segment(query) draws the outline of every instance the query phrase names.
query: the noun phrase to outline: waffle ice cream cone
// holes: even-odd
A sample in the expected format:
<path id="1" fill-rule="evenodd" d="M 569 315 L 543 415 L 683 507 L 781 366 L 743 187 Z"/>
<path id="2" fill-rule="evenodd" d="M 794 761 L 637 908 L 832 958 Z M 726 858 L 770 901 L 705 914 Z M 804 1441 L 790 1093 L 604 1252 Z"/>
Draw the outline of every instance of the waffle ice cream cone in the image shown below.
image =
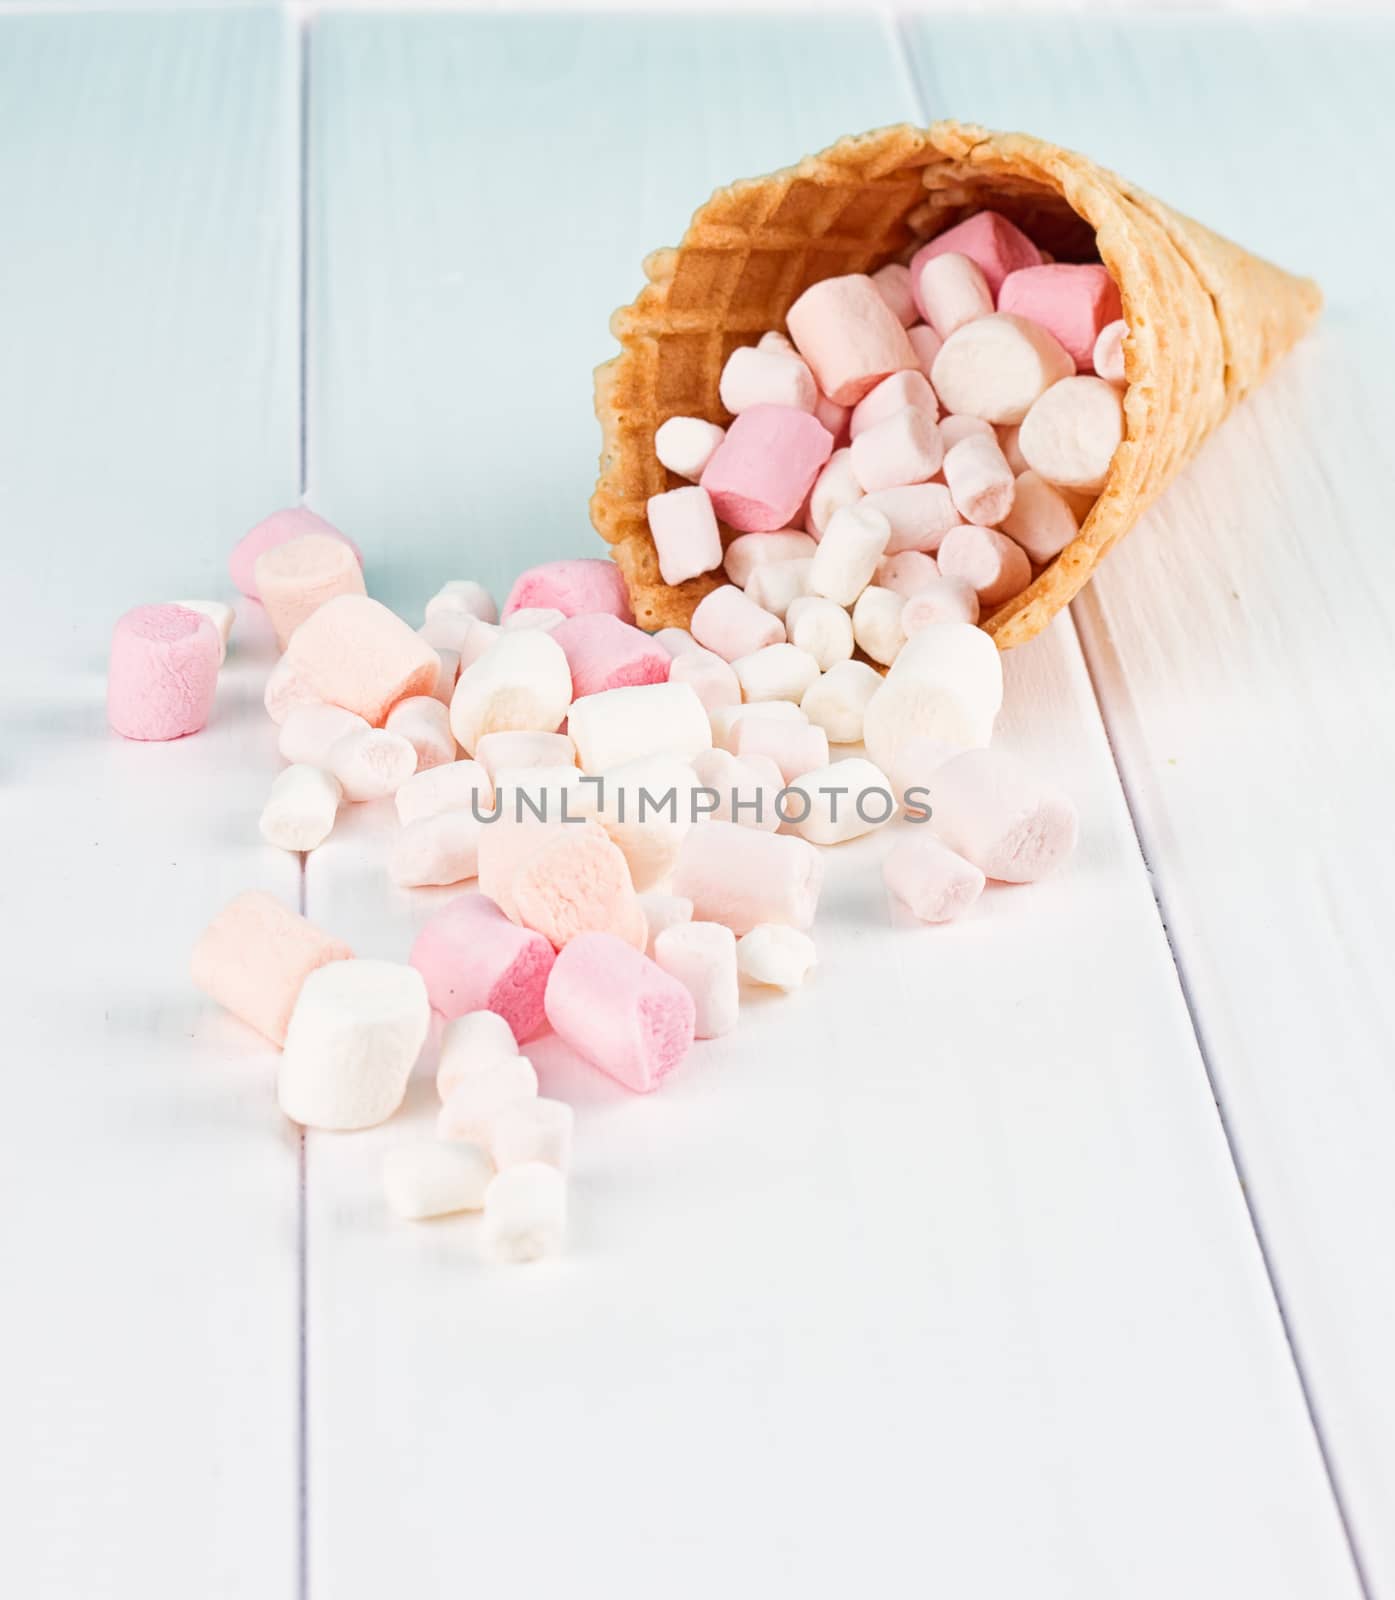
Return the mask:
<path id="1" fill-rule="evenodd" d="M 1253 256 L 1083 157 L 1028 136 L 941 121 L 927 130 L 899 126 L 847 139 L 790 169 L 720 189 L 695 215 L 681 244 L 646 259 L 647 287 L 611 320 L 622 351 L 596 373 L 596 407 L 603 435 L 600 477 L 591 502 L 592 519 L 625 574 L 638 622 L 648 628 L 687 624 L 697 600 L 723 580 L 717 572 L 671 588 L 662 582 L 646 518 L 646 499 L 680 483 L 659 464 L 652 445 L 656 427 L 675 414 L 728 422 L 717 393 L 721 370 L 731 350 L 785 324 L 786 311 L 806 286 L 827 276 L 872 271 L 978 210 L 1000 210 L 1059 260 L 1102 260 L 1120 288 L 1126 326 L 1125 438 L 1079 535 L 1021 594 L 981 620 L 1002 649 L 1031 639 L 1083 586 L 1106 551 L 1126 532 L 1242 397 L 1257 385 L 1314 321 L 1322 300 L 1317 286 Z"/>

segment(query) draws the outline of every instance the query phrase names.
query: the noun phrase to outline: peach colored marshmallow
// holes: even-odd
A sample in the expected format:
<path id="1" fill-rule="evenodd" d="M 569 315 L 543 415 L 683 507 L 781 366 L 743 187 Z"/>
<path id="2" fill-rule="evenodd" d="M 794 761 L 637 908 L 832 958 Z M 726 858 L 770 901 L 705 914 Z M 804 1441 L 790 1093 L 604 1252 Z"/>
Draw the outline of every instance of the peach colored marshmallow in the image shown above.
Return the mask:
<path id="1" fill-rule="evenodd" d="M 1068 352 L 1082 372 L 1092 370 L 1095 344 L 1102 330 L 1121 316 L 1120 292 L 1106 268 L 1098 264 L 1050 264 L 1019 269 L 1005 277 L 998 295 L 998 310 L 1025 317 L 1048 329 Z"/>
<path id="2" fill-rule="evenodd" d="M 551 631 L 551 638 L 563 649 L 571 675 L 573 700 L 618 687 L 667 682 L 670 673 L 670 656 L 645 633 L 605 612 L 567 618 Z"/>
<path id="3" fill-rule="evenodd" d="M 340 540 L 352 550 L 358 563 L 362 566 L 362 555 L 354 544 L 323 518 L 304 508 L 289 508 L 274 513 L 252 528 L 235 546 L 229 558 L 229 572 L 236 587 L 251 599 L 259 598 L 255 574 L 256 561 L 267 550 L 296 538 L 311 534 L 330 536 Z"/>
<path id="4" fill-rule="evenodd" d="M 424 924 L 411 949 L 410 962 L 423 974 L 433 1008 L 449 1020 L 477 1010 L 493 1010 L 505 1018 L 519 1043 L 536 1033 L 544 1021 L 543 995 L 554 960 L 553 946 L 541 935 L 512 923 L 492 900 L 479 893 L 464 893 L 448 903 Z M 492 825 L 482 831 L 486 836 L 500 825 Z"/>
<path id="5" fill-rule="evenodd" d="M 774 531 L 787 527 L 799 511 L 833 448 L 833 437 L 813 416 L 788 406 L 755 405 L 736 418 L 702 474 L 701 486 L 710 496 L 716 515 L 738 531 Z"/>
<path id="6" fill-rule="evenodd" d="M 903 327 L 908 328 L 917 321 L 917 311 L 914 298 L 909 267 L 900 263 L 889 263 L 870 275 L 871 281 Z"/>
<path id="7" fill-rule="evenodd" d="M 907 336 L 915 355 L 917 367 L 926 378 L 930 378 L 934 360 L 938 354 L 943 341 L 933 328 L 923 323 L 919 323 L 907 329 Z"/>
<path id="8" fill-rule="evenodd" d="M 866 492 L 926 482 L 939 471 L 943 457 L 943 445 L 935 422 L 927 411 L 908 407 L 873 425 L 854 439 L 851 446 L 853 471 Z"/>
<path id="9" fill-rule="evenodd" d="M 559 949 L 584 932 L 606 932 L 643 951 L 648 933 L 624 854 L 599 825 L 587 823 L 562 827 L 518 866 L 513 877 L 512 898 L 521 924 L 541 934 Z"/>
<path id="10" fill-rule="evenodd" d="M 785 406 L 813 414 L 819 390 L 806 363 L 794 352 L 756 346 L 734 348 L 725 365 L 719 379 L 719 397 L 723 406 L 735 416 L 757 405 Z"/>
<path id="11" fill-rule="evenodd" d="M 991 526 L 999 524 L 1012 508 L 1014 493 L 1014 476 L 991 430 L 986 434 L 972 434 L 963 438 L 946 453 L 943 464 L 943 476 L 957 510 L 966 522 Z"/>
<path id="12" fill-rule="evenodd" d="M 416 771 L 423 771 L 455 761 L 457 754 L 456 742 L 450 728 L 448 707 L 433 695 L 409 697 L 398 702 L 388 714 L 384 726 L 387 732 L 406 739 L 416 753 Z"/>
<path id="13" fill-rule="evenodd" d="M 140 606 L 122 615 L 114 630 L 109 661 L 107 689 L 107 718 L 113 730 L 127 739 L 142 741 L 168 741 L 196 732 L 206 724 L 213 704 L 221 656 L 219 632 L 208 617 L 174 604 Z"/>
<path id="14" fill-rule="evenodd" d="M 929 381 L 916 369 L 897 373 L 884 380 L 866 395 L 851 412 L 849 423 L 850 437 L 854 440 L 868 429 L 907 408 L 925 411 L 933 421 L 939 417 L 938 402 Z"/>
<path id="15" fill-rule="evenodd" d="M 698 643 L 729 662 L 770 644 L 784 642 L 786 635 L 784 625 L 779 618 L 757 606 L 742 590 L 733 585 L 724 585 L 712 591 L 699 602 L 692 615 L 690 626 L 693 637 Z"/>
<path id="16" fill-rule="evenodd" d="M 723 558 L 721 537 L 711 499 L 704 487 L 695 484 L 652 496 L 647 503 L 647 518 L 659 561 L 660 574 L 665 584 L 676 585 L 721 566 Z"/>
<path id="17" fill-rule="evenodd" d="M 1127 323 L 1121 318 L 1109 323 L 1101 329 L 1094 345 L 1090 362 L 1096 375 L 1114 384 L 1122 385 L 1126 382 L 1124 342 L 1127 332 Z"/>
<path id="18" fill-rule="evenodd" d="M 981 608 L 991 609 L 1009 600 L 1026 588 L 1031 580 L 1030 564 L 1024 551 L 1009 538 L 995 529 L 964 523 L 950 532 L 941 543 L 937 558 L 942 576 L 963 579 L 973 587 Z"/>
<path id="19" fill-rule="evenodd" d="M 505 617 L 521 609 L 553 608 L 568 616 L 589 612 L 609 612 L 632 624 L 634 617 L 623 578 L 617 566 L 607 558 L 574 558 L 539 565 L 522 573 L 512 587 L 503 611 Z"/>
<path id="20" fill-rule="evenodd" d="M 1053 871 L 1073 850 L 1077 833 L 1077 813 L 1069 798 L 1035 778 L 1015 761 L 997 751 L 974 748 L 937 768 L 930 783 L 932 816 L 928 826 L 943 843 L 997 881 L 1033 882 Z"/>
<path id="21" fill-rule="evenodd" d="M 264 692 L 264 705 L 269 717 L 278 726 L 284 723 L 293 708 L 302 706 L 323 704 L 321 697 L 295 670 L 284 654 L 272 668 L 268 676 Z"/>
<path id="22" fill-rule="evenodd" d="M 322 700 L 356 712 L 371 724 L 380 725 L 393 705 L 408 696 L 432 694 L 440 664 L 433 648 L 388 608 L 364 595 L 340 595 L 324 604 L 302 623 L 290 640 L 285 657 L 291 671 Z"/>
<path id="23" fill-rule="evenodd" d="M 894 372 L 916 366 L 915 356 L 901 322 L 869 276 L 854 274 L 826 279 L 809 287 L 790 308 L 786 319 L 792 341 L 812 371 L 821 391 L 838 405 L 854 405 L 880 381 Z"/>
<path id="24" fill-rule="evenodd" d="M 1078 525 L 1074 511 L 1063 494 L 1034 471 L 1028 470 L 1016 477 L 1013 508 L 1001 524 L 1002 531 L 1019 544 L 1034 563 L 1044 566 L 1077 537 Z"/>
<path id="25" fill-rule="evenodd" d="M 273 626 L 279 646 L 283 651 L 296 628 L 327 601 L 339 595 L 362 595 L 366 593 L 362 570 L 354 552 L 341 538 L 326 534 L 306 534 L 265 550 L 255 563 L 255 579 L 259 595 Z"/>
<path id="26" fill-rule="evenodd" d="M 948 252 L 963 254 L 976 263 L 985 276 L 991 293 L 996 296 L 1009 272 L 1041 264 L 1042 254 L 1033 241 L 998 212 L 982 211 L 943 232 L 917 251 L 910 264 L 912 286 L 917 286 L 924 263 Z"/>
<path id="27" fill-rule="evenodd" d="M 661 464 L 676 475 L 694 482 L 699 479 L 712 455 L 725 437 L 725 428 L 695 417 L 671 417 L 656 430 L 654 441 L 655 452 Z"/>
<path id="28" fill-rule="evenodd" d="M 805 930 L 813 924 L 823 877 L 823 863 L 818 851 L 804 840 L 719 821 L 693 827 L 683 842 L 673 876 L 672 891 L 692 901 L 698 920 L 720 922 L 740 936 L 761 923 L 781 923 Z"/>
<path id="29" fill-rule="evenodd" d="M 994 313 L 994 298 L 982 269 L 967 256 L 954 252 L 944 252 L 923 262 L 916 281 L 917 299 L 926 320 L 943 340 L 973 320 Z"/>
<path id="30" fill-rule="evenodd" d="M 935 837 L 917 836 L 899 840 L 883 863 L 883 878 L 888 890 L 923 922 L 942 923 L 953 920 L 978 898 L 985 884 L 985 876 L 977 867 L 956 854 Z"/>

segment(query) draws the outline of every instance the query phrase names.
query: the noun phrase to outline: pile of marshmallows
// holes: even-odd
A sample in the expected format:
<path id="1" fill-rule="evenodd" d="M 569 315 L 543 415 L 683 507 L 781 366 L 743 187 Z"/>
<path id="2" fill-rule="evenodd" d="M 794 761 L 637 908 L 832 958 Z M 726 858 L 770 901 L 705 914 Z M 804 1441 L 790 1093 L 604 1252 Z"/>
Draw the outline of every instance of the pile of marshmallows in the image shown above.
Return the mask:
<path id="1" fill-rule="evenodd" d="M 732 585 L 785 623 L 789 640 L 829 668 L 859 648 L 870 660 L 889 666 L 909 636 L 932 622 L 971 622 L 1015 597 L 1075 538 L 1123 437 L 1124 333 L 1119 292 L 1103 265 L 1053 263 L 1008 219 L 986 210 L 944 232 L 903 263 L 815 283 L 789 308 L 787 336 L 775 330 L 732 352 L 720 377 L 720 399 L 734 419 L 727 429 L 695 417 L 673 417 L 658 427 L 653 444 L 662 465 L 693 484 L 653 496 L 646 508 L 662 577 L 671 585 L 723 568 Z M 704 601 L 693 632 L 737 604 L 725 588 Z M 723 548 L 718 520 L 739 533 Z"/>

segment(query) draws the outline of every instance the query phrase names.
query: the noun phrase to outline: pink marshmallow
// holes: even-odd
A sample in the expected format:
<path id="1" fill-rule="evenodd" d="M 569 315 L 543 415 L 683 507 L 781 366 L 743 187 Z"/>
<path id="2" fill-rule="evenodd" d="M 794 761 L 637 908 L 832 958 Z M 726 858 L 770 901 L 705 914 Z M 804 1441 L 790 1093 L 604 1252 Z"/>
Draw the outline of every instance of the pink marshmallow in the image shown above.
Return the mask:
<path id="1" fill-rule="evenodd" d="M 352 959 L 353 951 L 262 891 L 251 891 L 233 898 L 199 936 L 191 959 L 191 974 L 196 987 L 276 1044 L 281 1046 L 302 985 L 311 972 L 331 962 Z"/>
<path id="2" fill-rule="evenodd" d="M 355 712 L 374 725 L 381 725 L 392 706 L 406 697 L 433 694 L 440 664 L 433 647 L 388 608 L 364 595 L 339 595 L 319 608 L 294 631 L 284 658 L 291 672 L 324 701 Z"/>
<path id="3" fill-rule="evenodd" d="M 729 662 L 769 645 L 786 641 L 786 633 L 783 621 L 758 606 L 740 589 L 732 585 L 724 585 L 714 590 L 702 599 L 694 610 L 690 623 L 691 634 L 698 643 Z"/>
<path id="4" fill-rule="evenodd" d="M 1041 252 L 1029 238 L 1004 217 L 993 211 L 982 211 L 940 234 L 916 252 L 910 264 L 913 287 L 917 286 L 924 263 L 946 253 L 960 253 L 976 263 L 986 278 L 990 291 L 995 297 L 1008 274 L 1016 270 L 1039 265 L 1042 260 Z"/>
<path id="5" fill-rule="evenodd" d="M 907 336 L 915 355 L 917 368 L 929 380 L 935 358 L 938 354 L 943 342 L 933 328 L 923 323 L 919 323 L 907 329 Z"/>
<path id="6" fill-rule="evenodd" d="M 934 771 L 930 785 L 931 820 L 927 825 L 942 842 L 994 880 L 1009 882 L 1033 882 L 1053 871 L 1073 850 L 1078 827 L 1076 810 L 1069 798 L 1033 777 L 1015 761 L 995 750 L 978 749 L 965 752 Z"/>
<path id="7" fill-rule="evenodd" d="M 889 263 L 870 275 L 871 281 L 903 327 L 908 328 L 918 320 L 909 267 L 900 263 Z"/>
<path id="8" fill-rule="evenodd" d="M 894 374 L 880 383 L 865 396 L 852 411 L 849 424 L 850 436 L 854 440 L 870 428 L 909 407 L 924 411 L 935 421 L 939 414 L 938 400 L 927 378 L 920 371 L 902 371 Z"/>
<path id="9" fill-rule="evenodd" d="M 172 603 L 137 607 L 120 617 L 114 629 L 108 669 L 107 714 L 110 728 L 127 739 L 142 741 L 170 741 L 198 731 L 206 724 L 212 708 L 222 652 L 219 632 L 208 617 Z"/>
<path id="10" fill-rule="evenodd" d="M 733 732 L 734 753 L 741 760 L 760 756 L 774 763 L 785 783 L 793 783 L 806 773 L 827 765 L 829 761 L 829 741 L 824 727 L 814 724 L 749 715 L 740 719 Z"/>
<path id="11" fill-rule="evenodd" d="M 927 321 L 944 340 L 970 321 L 994 313 L 994 297 L 984 273 L 968 256 L 955 252 L 946 252 L 925 260 L 919 269 L 916 281 L 917 300 Z"/>
<path id="12" fill-rule="evenodd" d="M 675 585 L 721 566 L 723 558 L 722 542 L 711 499 L 706 490 L 698 485 L 690 485 L 653 496 L 647 502 L 648 521 L 658 557 L 661 578 L 666 584 Z"/>
<path id="13" fill-rule="evenodd" d="M 709 493 L 716 515 L 738 531 L 773 531 L 786 528 L 796 516 L 833 449 L 833 436 L 809 414 L 787 406 L 757 405 L 736 417 L 702 474 L 701 487 Z"/>
<path id="14" fill-rule="evenodd" d="M 671 657 L 646 634 L 608 613 L 591 613 L 568 618 L 551 630 L 551 637 L 562 649 L 572 676 L 573 699 L 615 688 L 668 681 Z"/>
<path id="15" fill-rule="evenodd" d="M 757 405 L 774 405 L 793 408 L 811 414 L 815 411 L 819 391 L 807 364 L 794 352 L 756 346 L 744 346 L 734 349 L 725 364 L 719 380 L 719 397 L 723 406 L 735 416 Z"/>
<path id="16" fill-rule="evenodd" d="M 962 524 L 945 536 L 936 557 L 942 576 L 963 579 L 973 587 L 981 607 L 990 610 L 1017 595 L 1031 583 L 1031 567 L 1025 552 L 1009 538 L 994 529 L 971 524 Z"/>
<path id="17" fill-rule="evenodd" d="M 522 573 L 514 583 L 503 610 L 504 618 L 521 609 L 552 608 L 570 616 L 591 612 L 609 612 L 629 624 L 635 621 L 622 574 L 611 560 L 604 558 L 574 558 L 539 565 Z"/>
<path id="18" fill-rule="evenodd" d="M 260 599 L 255 574 L 255 566 L 258 559 L 268 549 L 311 533 L 331 536 L 346 544 L 353 552 L 361 568 L 363 559 L 358 547 L 324 519 L 306 508 L 288 508 L 274 513 L 252 528 L 235 546 L 229 558 L 229 572 L 238 590 L 252 599 Z"/>
<path id="19" fill-rule="evenodd" d="M 926 483 L 882 490 L 867 495 L 860 505 L 879 512 L 887 518 L 892 530 L 885 552 L 889 557 L 910 550 L 928 553 L 936 551 L 945 534 L 962 521 L 944 484 Z"/>
<path id="20" fill-rule="evenodd" d="M 640 1093 L 654 1089 L 687 1056 L 695 1035 L 695 1005 L 685 985 L 661 970 L 656 963 L 611 934 L 596 932 L 579 935 L 557 956 L 546 990 L 546 1017 L 556 1032 L 573 1050 L 627 1088 Z"/>
<path id="21" fill-rule="evenodd" d="M 1121 317 L 1120 291 L 1104 266 L 1097 264 L 1052 264 L 1023 268 L 1007 275 L 998 294 L 998 310 L 1023 317 L 1047 328 L 1074 359 L 1079 371 L 1093 372 L 1095 343 L 1105 327 Z"/>
<path id="22" fill-rule="evenodd" d="M 838 405 L 855 405 L 875 385 L 894 372 L 917 367 L 916 356 L 901 322 L 868 276 L 855 274 L 825 279 L 807 289 L 791 307 L 786 318 L 790 337 L 813 372 L 821 391 Z"/>
<path id="23" fill-rule="evenodd" d="M 985 874 L 934 837 L 902 838 L 883 863 L 883 879 L 888 889 L 922 921 L 940 923 L 951 921 L 977 900 L 985 884 Z"/>
<path id="24" fill-rule="evenodd" d="M 511 923 L 495 903 L 482 893 L 463 893 L 426 921 L 412 946 L 409 961 L 424 977 L 432 1007 L 450 1020 L 473 1011 L 488 1010 L 503 1016 L 520 1044 L 537 1032 L 544 1023 L 544 994 L 555 957 L 552 945 L 542 935 Z M 482 838 L 495 830 L 489 825 L 482 830 Z"/>
<path id="25" fill-rule="evenodd" d="M 744 589 L 755 569 L 762 564 L 812 557 L 816 549 L 816 540 L 806 533 L 792 529 L 775 532 L 740 534 L 726 548 L 723 566 L 730 582 Z"/>
<path id="26" fill-rule="evenodd" d="M 672 879 L 672 892 L 693 902 L 695 920 L 721 922 L 739 936 L 764 923 L 778 923 L 807 931 L 814 921 L 823 875 L 823 861 L 817 849 L 801 838 L 761 831 L 729 822 L 710 822 L 692 827 L 681 844 Z"/>
<path id="27" fill-rule="evenodd" d="M 279 648 L 284 651 L 292 633 L 314 611 L 339 594 L 366 594 L 362 570 L 354 551 L 338 536 L 316 533 L 303 535 L 267 549 L 256 560 L 254 571 L 259 596 L 273 625 Z"/>
<path id="28" fill-rule="evenodd" d="M 936 580 L 939 574 L 937 563 L 932 556 L 912 549 L 884 558 L 874 573 L 874 584 L 908 598 Z"/>
<path id="29" fill-rule="evenodd" d="M 512 895 L 520 924 L 541 934 L 559 950 L 584 932 L 610 933 L 641 952 L 647 945 L 647 925 L 624 854 L 597 823 L 561 826 L 540 847 L 525 858 L 513 874 Z"/>
<path id="30" fill-rule="evenodd" d="M 908 636 L 930 625 L 947 622 L 977 624 L 980 613 L 979 599 L 973 585 L 964 579 L 941 574 L 920 587 L 915 593 L 908 596 L 900 617 L 902 631 Z"/>
<path id="31" fill-rule="evenodd" d="M 971 433 L 948 450 L 943 461 L 943 477 L 956 507 L 966 522 L 992 526 L 999 524 L 1012 508 L 1014 495 L 1014 475 L 998 444 L 996 436 L 990 428 L 988 434 Z"/>
<path id="32" fill-rule="evenodd" d="M 943 447 L 935 420 L 924 410 L 908 407 L 873 425 L 854 439 L 850 450 L 854 474 L 866 493 L 926 482 L 939 471 L 943 458 Z"/>

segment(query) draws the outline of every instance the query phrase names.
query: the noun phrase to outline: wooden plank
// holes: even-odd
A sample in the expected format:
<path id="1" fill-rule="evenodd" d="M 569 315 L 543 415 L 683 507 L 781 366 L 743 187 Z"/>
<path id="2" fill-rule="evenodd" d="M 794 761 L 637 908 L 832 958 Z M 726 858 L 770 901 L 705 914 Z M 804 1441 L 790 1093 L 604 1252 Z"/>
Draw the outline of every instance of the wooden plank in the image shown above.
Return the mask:
<path id="1" fill-rule="evenodd" d="M 225 553 L 241 528 L 297 491 L 294 35 L 274 14 L 0 18 L 0 477 L 0 522 L 11 556 L 0 661 L 7 737 L 1 812 L 9 841 L 0 932 L 7 985 L 7 1113 L 0 1128 L 6 1316 L 0 1387 L 5 1592 L 35 1600 L 105 1595 L 290 1597 L 297 1569 L 297 1148 L 270 1094 L 271 1052 L 199 999 L 186 977 L 198 928 L 233 892 L 259 884 L 297 903 L 299 863 L 259 846 L 254 819 L 275 751 L 259 702 L 272 644 L 252 620 L 240 618 L 209 730 L 173 745 L 128 745 L 105 729 L 103 672 L 111 622 L 127 604 L 225 590 Z"/>
<path id="2" fill-rule="evenodd" d="M 481 1588 L 611 1595 L 900 1591 L 1089 1596 L 1354 1595 L 1354 1575 L 1068 618 L 1011 663 L 1004 739 L 1070 788 L 1082 805 L 1085 842 L 1069 874 L 1029 892 L 995 891 L 979 917 L 951 932 L 897 927 L 874 870 L 885 841 L 850 847 L 829 862 L 818 981 L 798 998 L 752 1002 L 738 1035 L 705 1048 L 663 1094 L 637 1102 L 543 1043 L 543 1083 L 579 1109 L 573 1253 L 558 1270 L 508 1273 L 476 1266 L 470 1222 L 407 1229 L 387 1216 L 377 1188 L 382 1151 L 430 1126 L 432 1087 L 422 1079 L 405 1118 L 353 1141 L 312 1135 L 308 1148 L 310 1592 L 338 1597 L 441 1586 L 464 1569 Z M 687 211 L 717 182 L 787 160 L 844 132 L 914 113 L 892 38 L 873 23 L 573 21 L 327 17 L 312 34 L 311 473 L 316 500 L 371 545 L 373 582 L 414 609 L 444 576 L 476 572 L 498 586 L 523 562 L 591 548 L 583 514 L 596 447 L 586 367 L 606 355 L 605 314 L 632 291 L 641 253 L 676 236 Z M 308 865 L 309 910 L 369 953 L 401 958 L 430 898 L 388 891 L 381 865 L 391 818 L 362 807 Z"/>
<path id="3" fill-rule="evenodd" d="M 1370 186 L 1395 158 L 1386 82 L 1395 54 L 1395 27 L 1372 20 L 1099 25 L 1083 20 L 1015 29 L 1009 46 L 983 28 L 925 21 L 914 35 L 930 108 L 1029 127 L 1091 152 L 1217 228 L 1322 282 L 1329 301 L 1321 329 L 1228 425 L 1111 559 L 1075 609 L 1108 726 L 1316 1409 L 1374 1593 L 1395 1593 L 1395 1365 L 1385 1333 L 1395 1313 L 1395 1262 L 1378 1241 L 1395 1206 L 1390 1147 L 1395 1135 L 1395 1015 L 1386 984 L 1395 865 L 1386 813 L 1395 767 L 1388 699 L 1395 676 L 1395 549 L 1387 535 L 1393 333 L 1373 263 L 1395 249 L 1395 219 Z M 1088 94 L 1059 96 L 1062 79 L 1092 86 Z"/>

